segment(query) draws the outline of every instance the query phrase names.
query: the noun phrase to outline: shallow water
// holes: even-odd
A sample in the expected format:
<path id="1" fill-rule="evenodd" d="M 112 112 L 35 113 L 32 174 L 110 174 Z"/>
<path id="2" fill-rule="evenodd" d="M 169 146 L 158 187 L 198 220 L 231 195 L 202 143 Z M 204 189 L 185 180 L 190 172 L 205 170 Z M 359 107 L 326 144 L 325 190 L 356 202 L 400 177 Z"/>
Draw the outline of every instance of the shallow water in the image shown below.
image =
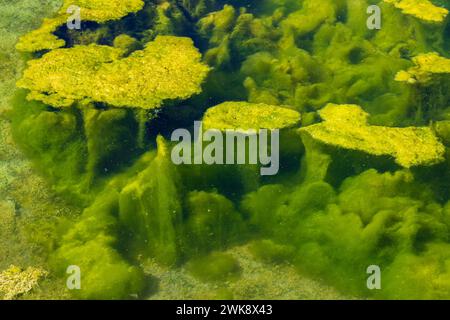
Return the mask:
<path id="1" fill-rule="evenodd" d="M 419 11 L 412 5 L 403 11 L 387 1 L 304 0 L 222 1 L 125 1 L 92 11 L 80 8 L 80 29 L 68 30 L 65 14 L 57 14 L 61 1 L 27 1 L 0 2 L 0 93 L 0 298 L 16 299 L 450 299 L 450 169 L 449 153 L 450 139 L 450 69 L 448 1 L 426 2 L 429 10 Z M 260 147 L 252 148 L 251 139 L 241 149 L 227 144 L 230 131 L 253 130 Z M 43 18 L 62 19 L 53 33 L 27 33 L 40 28 Z M 216 140 L 198 139 L 197 121 L 202 121 L 202 132 L 214 134 Z M 262 133 L 269 135 L 267 154 L 261 153 Z M 174 132 L 188 141 L 184 148 L 174 137 Z M 231 153 L 244 163 L 231 165 Z M 42 34 L 52 41 L 38 42 Z M 27 277 L 29 285 L 16 285 Z"/>

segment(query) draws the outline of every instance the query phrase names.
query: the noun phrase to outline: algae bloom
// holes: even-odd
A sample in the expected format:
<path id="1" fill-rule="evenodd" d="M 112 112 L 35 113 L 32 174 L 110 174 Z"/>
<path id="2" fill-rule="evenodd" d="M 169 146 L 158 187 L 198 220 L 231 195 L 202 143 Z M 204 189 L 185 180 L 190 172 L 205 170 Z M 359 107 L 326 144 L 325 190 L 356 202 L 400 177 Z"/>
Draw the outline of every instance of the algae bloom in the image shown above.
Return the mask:
<path id="1" fill-rule="evenodd" d="M 23 0 L 0 4 L 0 80 L 0 299 L 450 299 L 450 0 Z M 194 142 L 181 148 L 172 137 L 182 131 Z M 273 174 L 259 174 L 270 164 L 277 163 Z M 214 133 L 199 137 L 197 124 Z M 255 133 L 224 139 L 222 133 Z M 254 140 L 255 134 L 268 131 L 275 134 Z M 197 160 L 207 153 L 212 161 Z M 174 153 L 184 161 L 174 161 Z"/>

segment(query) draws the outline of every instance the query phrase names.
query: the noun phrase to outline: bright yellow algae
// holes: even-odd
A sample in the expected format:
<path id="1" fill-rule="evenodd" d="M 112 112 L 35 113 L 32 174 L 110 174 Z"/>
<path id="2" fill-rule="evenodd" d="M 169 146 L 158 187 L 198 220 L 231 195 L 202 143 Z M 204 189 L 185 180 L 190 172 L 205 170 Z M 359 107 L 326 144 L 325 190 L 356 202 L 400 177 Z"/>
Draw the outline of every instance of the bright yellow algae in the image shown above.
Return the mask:
<path id="1" fill-rule="evenodd" d="M 58 17 L 50 19 L 44 19 L 42 26 L 38 29 L 32 31 L 26 34 L 20 38 L 16 46 L 16 49 L 23 52 L 34 52 L 44 50 L 51 50 L 65 46 L 65 41 L 59 38 L 53 34 L 58 28 L 60 26 L 66 21 L 66 17 L 62 16 L 58 16 Z"/>
<path id="2" fill-rule="evenodd" d="M 426 83 L 431 80 L 433 75 L 446 74 L 450 74 L 450 59 L 445 58 L 434 52 L 430 52 L 432 53 L 421 54 L 417 56 L 412 59 L 415 65 L 415 66 L 405 71 L 405 70 L 398 72 L 395 78 L 396 81 L 400 81 L 405 82 L 412 84 L 417 83 Z"/>
<path id="3" fill-rule="evenodd" d="M 252 129 L 279 129 L 296 126 L 300 120 L 300 114 L 294 110 L 282 107 L 263 104 L 257 104 L 245 102 L 226 102 L 208 109 L 203 118 L 203 125 L 205 128 L 222 130 L 231 129 L 241 129 L 245 130 Z"/>
<path id="4" fill-rule="evenodd" d="M 40 59 L 31 61 L 22 78 L 17 84 L 20 88 L 30 89 L 28 99 L 42 101 L 54 107 L 67 107 L 77 101 L 86 100 L 105 103 L 117 107 L 133 107 L 147 109 L 158 108 L 165 100 L 184 99 L 201 92 L 201 84 L 210 69 L 200 62 L 201 55 L 194 46 L 191 39 L 171 36 L 159 36 L 143 50 L 133 52 L 129 57 L 121 58 L 123 51 L 117 48 L 97 45 L 77 46 L 67 49 L 56 49 L 46 54 Z"/>
<path id="5" fill-rule="evenodd" d="M 72 6 L 76 6 L 80 8 L 80 17 L 81 21 L 90 21 L 99 23 L 103 23 L 112 20 L 117 20 L 131 13 L 137 12 L 143 8 L 144 4 L 143 0 L 66 0 L 58 13 L 54 18 L 45 19 L 41 27 L 22 36 L 16 46 L 17 50 L 24 52 L 34 52 L 44 50 L 51 50 L 65 46 L 65 41 L 59 38 L 53 34 L 58 28 L 66 23 L 73 13 L 73 12 L 68 13 L 68 9 Z"/>
<path id="6" fill-rule="evenodd" d="M 60 11 L 60 14 L 66 14 L 69 7 L 74 5 L 81 8 L 81 16 L 82 20 L 91 21 L 102 23 L 107 21 L 119 19 L 131 13 L 137 12 L 143 8 L 144 4 L 144 0 L 72 0 L 65 0 L 64 4 Z"/>
<path id="7" fill-rule="evenodd" d="M 47 275 L 47 271 L 40 268 L 29 267 L 25 270 L 16 266 L 11 266 L 7 269 L 0 273 L 0 292 L 5 300 L 10 300 L 15 298 L 32 290 L 37 285 L 39 281 Z"/>
<path id="8" fill-rule="evenodd" d="M 431 129 L 426 127 L 391 128 L 391 127 L 373 126 L 367 125 L 367 120 L 368 114 L 356 105 L 343 105 L 329 104 L 319 112 L 324 122 L 300 129 L 300 131 L 308 134 L 314 139 L 326 144 L 346 149 L 355 150 L 378 156 L 392 156 L 398 164 L 406 168 L 421 165 L 432 165 L 444 161 L 445 148 L 437 138 Z"/>
<path id="9" fill-rule="evenodd" d="M 402 10 L 403 13 L 414 16 L 422 20 L 430 22 L 443 22 L 446 17 L 448 13 L 447 9 L 434 5 L 431 1 L 427 0 L 384 0 L 384 1 L 393 5 L 397 8 Z"/>
<path id="10" fill-rule="evenodd" d="M 28 67 L 25 71 L 23 77 L 17 84 L 20 87 L 32 90 L 28 96 L 29 100 L 38 100 L 55 107 L 63 107 L 72 105 L 75 101 L 90 97 L 89 92 L 92 90 L 98 68 L 107 63 L 111 63 L 120 58 L 122 51 L 116 48 L 107 46 L 102 46 L 93 44 L 88 46 L 78 46 L 68 49 L 56 49 L 44 55 L 41 59 L 28 61 Z"/>

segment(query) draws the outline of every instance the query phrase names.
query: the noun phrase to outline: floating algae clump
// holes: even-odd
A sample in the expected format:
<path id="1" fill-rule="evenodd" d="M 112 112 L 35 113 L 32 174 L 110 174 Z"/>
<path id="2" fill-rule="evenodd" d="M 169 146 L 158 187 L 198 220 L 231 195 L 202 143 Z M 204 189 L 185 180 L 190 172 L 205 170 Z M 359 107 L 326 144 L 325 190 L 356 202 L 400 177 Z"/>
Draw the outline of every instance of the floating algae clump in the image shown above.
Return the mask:
<path id="1" fill-rule="evenodd" d="M 80 7 L 83 20 L 92 21 L 100 23 L 112 20 L 117 20 L 131 13 L 136 12 L 142 9 L 144 5 L 144 0 L 93 0 L 72 0 L 68 1 L 66 0 L 60 11 L 61 13 L 65 13 L 70 6 L 76 6 Z"/>
<path id="2" fill-rule="evenodd" d="M 41 101 L 55 107 L 66 107 L 70 106 L 77 100 L 85 99 L 89 97 L 89 92 L 95 82 L 96 67 L 105 63 L 110 63 L 118 59 L 121 54 L 121 50 L 107 46 L 91 45 L 86 47 L 80 46 L 68 49 L 60 49 L 54 50 L 42 57 L 41 59 L 29 61 L 29 67 L 24 73 L 23 77 L 16 85 L 31 90 L 27 99 Z"/>
<path id="3" fill-rule="evenodd" d="M 448 10 L 444 8 L 436 6 L 429 0 L 384 0 L 385 2 L 393 4 L 397 8 L 401 9 L 405 14 L 411 15 L 428 22 L 443 22 L 448 13 Z"/>
<path id="4" fill-rule="evenodd" d="M 226 102 L 208 109 L 203 118 L 204 127 L 208 129 L 216 129 L 220 130 L 233 129 L 241 129 L 245 130 L 250 129 L 278 129 L 292 127 L 298 124 L 300 120 L 300 115 L 297 111 L 286 108 L 264 104 L 255 104 L 244 102 Z"/>
<path id="5" fill-rule="evenodd" d="M 19 267 L 15 266 L 11 266 L 7 269 L 0 273 L 0 295 L 3 295 L 3 299 L 10 300 L 27 293 L 37 286 L 39 281 L 46 276 L 47 276 L 48 272 L 40 268 L 29 267 L 25 270 Z"/>
<path id="6" fill-rule="evenodd" d="M 450 59 L 444 57 L 434 52 L 421 54 L 414 57 L 411 61 L 416 65 L 408 69 L 400 71 L 396 74 L 395 81 L 403 82 L 411 86 L 412 94 L 411 99 L 416 109 L 416 118 L 422 120 L 422 119 L 435 121 L 450 118 L 448 114 L 448 109 L 450 105 Z"/>
<path id="7" fill-rule="evenodd" d="M 41 59 L 31 60 L 18 85 L 29 89 L 26 99 L 35 100 L 27 105 L 22 98 L 24 91 L 18 94 L 17 105 L 13 113 L 14 134 L 30 157 L 39 159 L 40 168 L 70 193 L 79 194 L 99 180 L 93 179 L 118 169 L 140 153 L 148 140 L 147 125 L 152 117 L 145 109 L 154 109 L 166 106 L 165 102 L 176 103 L 201 91 L 201 85 L 209 68 L 200 62 L 200 54 L 193 45 L 191 39 L 171 36 L 160 36 L 148 44 L 144 50 L 139 50 L 126 57 L 122 56 L 124 51 L 118 48 L 94 44 L 54 50 L 46 54 Z M 44 132 L 53 131 L 54 126 L 59 133 L 49 138 L 41 139 Z M 65 112 L 56 112 L 49 110 L 40 101 L 56 108 L 61 108 Z M 121 112 L 112 106 L 125 107 Z M 68 183 L 70 176 L 74 178 L 74 183 Z M 136 109 L 137 113 L 132 113 L 130 109 Z"/>
<path id="8" fill-rule="evenodd" d="M 407 168 L 420 165 L 430 165 L 438 163 L 444 160 L 444 156 L 445 148 L 439 141 L 430 128 L 419 127 L 399 128 L 393 128 L 367 125 L 367 120 L 368 114 L 363 111 L 359 106 L 353 105 L 338 105 L 330 104 L 318 112 L 325 122 L 300 129 L 300 130 L 307 133 L 317 140 L 324 143 L 347 149 L 362 151 L 374 155 L 391 155 L 399 165 Z"/>
<path id="9" fill-rule="evenodd" d="M 450 59 L 443 57 L 438 54 L 433 52 L 433 53 L 420 54 L 412 59 L 415 66 L 405 71 L 401 71 L 396 74 L 395 80 L 410 83 L 408 84 L 413 84 L 417 82 L 421 84 L 425 84 L 433 79 L 433 76 L 446 75 L 450 75 Z"/>
<path id="10" fill-rule="evenodd" d="M 82 46 L 66 49 L 56 49 L 46 54 L 40 59 L 30 61 L 22 79 L 18 82 L 17 86 L 31 90 L 28 98 L 42 101 L 55 107 L 66 107 L 71 105 L 76 101 L 84 100 L 107 103 L 112 106 L 121 107 L 133 107 L 147 109 L 159 108 L 164 100 L 185 99 L 192 95 L 200 92 L 200 85 L 208 72 L 208 68 L 200 62 L 200 55 L 193 45 L 191 39 L 167 36 L 159 36 L 142 51 L 136 51 L 128 57 L 120 59 L 121 50 L 113 47 L 96 45 Z"/>
<path id="11" fill-rule="evenodd" d="M 41 27 L 21 37 L 16 47 L 19 51 L 28 52 L 34 52 L 44 50 L 51 50 L 65 46 L 65 41 L 52 34 L 60 27 L 67 22 L 74 11 L 68 12 L 68 9 L 74 6 L 79 7 L 80 19 L 83 21 L 90 21 L 100 23 L 112 20 L 120 19 L 130 13 L 136 12 L 143 8 L 144 4 L 143 0 L 116 0 L 112 1 L 98 0 L 66 0 L 58 13 L 54 18 L 45 19 Z"/>
<path id="12" fill-rule="evenodd" d="M 50 19 L 45 19 L 40 29 L 35 30 L 24 36 L 21 39 L 17 44 L 16 47 L 19 51 L 30 52 L 45 50 L 50 50 L 62 47 L 65 45 L 65 41 L 59 38 L 53 34 L 57 29 L 61 25 L 66 21 L 66 17 L 60 17 L 56 18 Z"/>

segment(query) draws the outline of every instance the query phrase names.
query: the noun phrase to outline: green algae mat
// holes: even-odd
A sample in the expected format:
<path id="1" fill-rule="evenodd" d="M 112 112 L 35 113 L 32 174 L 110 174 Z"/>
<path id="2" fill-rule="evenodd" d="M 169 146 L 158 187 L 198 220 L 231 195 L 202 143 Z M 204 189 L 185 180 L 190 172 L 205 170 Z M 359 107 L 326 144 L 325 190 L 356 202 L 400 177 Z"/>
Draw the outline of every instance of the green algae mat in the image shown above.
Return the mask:
<path id="1" fill-rule="evenodd" d="M 0 299 L 450 299 L 450 0 L 19 0 L 0 3 Z"/>

